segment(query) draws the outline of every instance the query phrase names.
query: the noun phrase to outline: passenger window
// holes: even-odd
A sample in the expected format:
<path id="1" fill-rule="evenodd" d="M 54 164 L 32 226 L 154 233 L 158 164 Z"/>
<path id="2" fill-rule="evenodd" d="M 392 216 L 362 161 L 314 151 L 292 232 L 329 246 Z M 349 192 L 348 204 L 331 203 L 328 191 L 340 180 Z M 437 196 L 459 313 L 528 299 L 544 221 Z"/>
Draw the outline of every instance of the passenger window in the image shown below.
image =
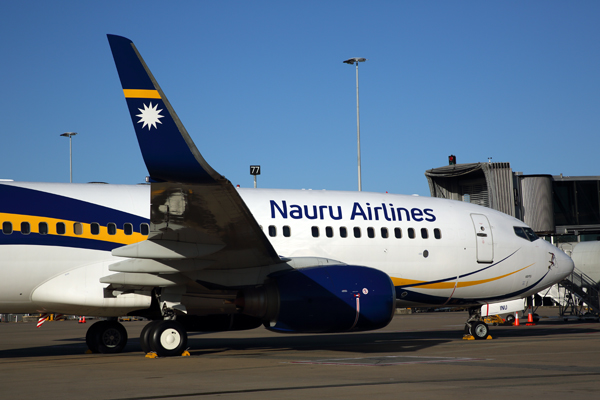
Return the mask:
<path id="1" fill-rule="evenodd" d="M 81 223 L 76 222 L 73 226 L 73 230 L 76 235 L 82 235 L 83 233 L 83 228 Z"/>
<path id="2" fill-rule="evenodd" d="M 333 228 L 328 226 L 327 228 L 326 226 L 326 235 L 328 238 L 332 238 L 333 236 Z"/>
<path id="3" fill-rule="evenodd" d="M 291 235 L 291 230 L 289 226 L 283 226 L 282 232 L 284 237 L 290 237 Z"/>
<path id="4" fill-rule="evenodd" d="M 66 227 L 64 223 L 60 222 L 59 221 L 56 225 L 56 228 L 57 234 L 62 235 L 64 235 L 66 232 Z"/>
<path id="5" fill-rule="evenodd" d="M 100 227 L 98 223 L 91 223 L 90 227 L 90 231 L 92 235 L 98 235 L 100 232 Z"/>
<path id="6" fill-rule="evenodd" d="M 319 237 L 319 228 L 316 226 L 314 226 L 311 228 L 312 236 L 316 238 L 317 237 Z"/>
<path id="7" fill-rule="evenodd" d="M 345 227 L 340 227 L 340 237 L 345 238 L 347 237 L 347 228 Z"/>
<path id="8" fill-rule="evenodd" d="M 394 230 L 395 238 L 400 239 L 402 238 L 402 233 L 401 228 L 396 227 L 395 229 L 394 227 Z"/>
<path id="9" fill-rule="evenodd" d="M 40 235 L 47 235 L 48 233 L 48 226 L 46 222 L 40 222 L 38 225 L 38 230 Z"/>
<path id="10" fill-rule="evenodd" d="M 31 233 L 30 223 L 28 222 L 22 222 L 21 225 L 21 234 L 27 235 Z"/>
<path id="11" fill-rule="evenodd" d="M 410 239 L 414 239 L 415 237 L 415 232 L 413 228 L 408 228 L 408 236 Z"/>
<path id="12" fill-rule="evenodd" d="M 116 235 L 117 232 L 116 225 L 115 223 L 108 223 L 107 226 L 107 230 L 109 235 Z"/>
<path id="13" fill-rule="evenodd" d="M 427 239 L 428 237 L 428 232 L 426 228 L 421 228 L 421 236 L 423 239 Z"/>
<path id="14" fill-rule="evenodd" d="M 374 228 L 370 227 L 367 228 L 367 233 L 369 238 L 374 238 L 375 236 L 374 232 Z"/>
<path id="15" fill-rule="evenodd" d="M 11 222 L 5 221 L 2 225 L 2 230 L 5 235 L 13 234 L 12 233 L 13 231 L 12 224 Z"/>
<path id="16" fill-rule="evenodd" d="M 381 237 L 384 238 L 388 238 L 388 229 L 384 227 L 382 227 L 381 230 Z"/>
<path id="17" fill-rule="evenodd" d="M 133 225 L 130 223 L 125 223 L 123 227 L 124 233 L 127 235 L 132 235 L 133 231 Z"/>
<path id="18" fill-rule="evenodd" d="M 149 234 L 149 224 L 145 223 L 141 223 L 143 224 L 140 224 L 140 233 L 145 236 L 148 236 Z M 262 230 L 262 227 L 261 228 Z"/>
<path id="19" fill-rule="evenodd" d="M 268 228 L 268 232 L 270 237 L 275 237 L 276 235 L 276 227 L 272 225 L 271 224 Z"/>
<path id="20" fill-rule="evenodd" d="M 361 231 L 359 227 L 354 227 L 353 232 L 354 230 L 354 237 L 356 238 L 360 238 L 361 236 Z"/>
<path id="21" fill-rule="evenodd" d="M 440 229 L 436 228 L 435 230 L 434 228 L 434 235 L 435 239 L 441 239 L 442 236 L 441 233 Z"/>

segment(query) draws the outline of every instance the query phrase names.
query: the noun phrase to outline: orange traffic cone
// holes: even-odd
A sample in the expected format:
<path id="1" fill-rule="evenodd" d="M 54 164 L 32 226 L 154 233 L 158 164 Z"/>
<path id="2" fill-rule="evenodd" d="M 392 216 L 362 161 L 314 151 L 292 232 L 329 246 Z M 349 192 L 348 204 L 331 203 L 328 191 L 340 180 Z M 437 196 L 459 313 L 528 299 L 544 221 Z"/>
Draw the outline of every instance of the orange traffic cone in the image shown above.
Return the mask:
<path id="1" fill-rule="evenodd" d="M 513 325 L 516 326 L 520 326 L 519 320 L 519 316 L 517 311 L 515 314 L 515 321 Z"/>
<path id="2" fill-rule="evenodd" d="M 86 323 L 86 321 L 85 316 L 82 316 L 82 320 L 81 323 Z"/>
<path id="3" fill-rule="evenodd" d="M 533 320 L 532 314 L 530 312 L 528 315 L 528 319 L 526 325 L 528 326 L 532 326 L 536 325 Z"/>

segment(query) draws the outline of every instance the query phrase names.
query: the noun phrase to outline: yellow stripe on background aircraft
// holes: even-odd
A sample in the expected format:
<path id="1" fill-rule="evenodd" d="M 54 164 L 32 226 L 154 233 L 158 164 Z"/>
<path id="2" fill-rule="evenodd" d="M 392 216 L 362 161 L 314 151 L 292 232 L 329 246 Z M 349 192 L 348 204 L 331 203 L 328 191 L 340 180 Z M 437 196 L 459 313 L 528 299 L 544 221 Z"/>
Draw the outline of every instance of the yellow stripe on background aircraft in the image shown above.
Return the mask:
<path id="1" fill-rule="evenodd" d="M 472 307 L 466 329 L 479 339 L 487 337 L 488 327 L 480 320 L 480 304 L 528 296 L 549 287 L 571 273 L 574 264 L 563 252 L 535 235 L 523 222 L 491 209 L 452 200 L 378 193 L 302 190 L 236 189 L 204 160 L 132 42 L 124 37 L 107 35 L 140 147 L 149 173 L 149 186 L 0 182 L 0 259 L 0 313 L 55 313 L 109 317 L 90 326 L 85 339 L 91 351 L 104 353 L 121 352 L 127 341 L 127 332 L 115 317 L 126 315 L 151 319 L 140 335 L 142 349 L 163 356 L 180 355 L 187 347 L 187 331 L 216 331 L 249 329 L 262 326 L 277 333 L 371 331 L 388 325 L 397 307 Z"/>

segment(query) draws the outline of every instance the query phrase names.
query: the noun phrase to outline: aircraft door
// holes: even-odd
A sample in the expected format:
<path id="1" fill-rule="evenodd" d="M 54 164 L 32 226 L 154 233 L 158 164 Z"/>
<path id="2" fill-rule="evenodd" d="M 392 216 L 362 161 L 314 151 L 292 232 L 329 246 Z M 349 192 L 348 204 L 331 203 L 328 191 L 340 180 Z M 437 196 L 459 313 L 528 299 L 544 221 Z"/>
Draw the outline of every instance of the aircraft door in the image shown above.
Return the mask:
<path id="1" fill-rule="evenodd" d="M 471 218 L 473 222 L 476 236 L 477 256 L 477 261 L 481 263 L 489 263 L 493 262 L 493 238 L 491 228 L 488 220 L 486 216 L 481 214 L 471 214 Z"/>

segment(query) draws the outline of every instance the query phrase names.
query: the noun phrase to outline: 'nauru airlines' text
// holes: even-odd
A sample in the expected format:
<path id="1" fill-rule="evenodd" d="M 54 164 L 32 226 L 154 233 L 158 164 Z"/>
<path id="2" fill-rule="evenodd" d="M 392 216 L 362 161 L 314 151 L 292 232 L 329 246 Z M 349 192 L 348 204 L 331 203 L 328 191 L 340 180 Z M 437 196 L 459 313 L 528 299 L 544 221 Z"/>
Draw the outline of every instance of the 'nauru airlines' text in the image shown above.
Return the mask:
<path id="1" fill-rule="evenodd" d="M 354 202 L 351 210 L 343 210 L 341 206 L 321 205 L 305 205 L 289 204 L 284 199 L 279 203 L 270 199 L 271 218 L 275 218 L 278 215 L 283 218 L 302 219 L 304 218 L 314 220 L 318 219 L 322 220 L 326 219 L 341 220 L 344 213 L 350 213 L 350 220 L 360 219 L 361 218 L 366 221 L 378 220 L 393 221 L 400 221 L 433 222 L 437 220 L 432 209 L 426 208 L 427 209 L 396 207 L 392 204 L 381 203 L 381 206 L 372 206 L 369 202 L 362 205 L 358 202 Z"/>

